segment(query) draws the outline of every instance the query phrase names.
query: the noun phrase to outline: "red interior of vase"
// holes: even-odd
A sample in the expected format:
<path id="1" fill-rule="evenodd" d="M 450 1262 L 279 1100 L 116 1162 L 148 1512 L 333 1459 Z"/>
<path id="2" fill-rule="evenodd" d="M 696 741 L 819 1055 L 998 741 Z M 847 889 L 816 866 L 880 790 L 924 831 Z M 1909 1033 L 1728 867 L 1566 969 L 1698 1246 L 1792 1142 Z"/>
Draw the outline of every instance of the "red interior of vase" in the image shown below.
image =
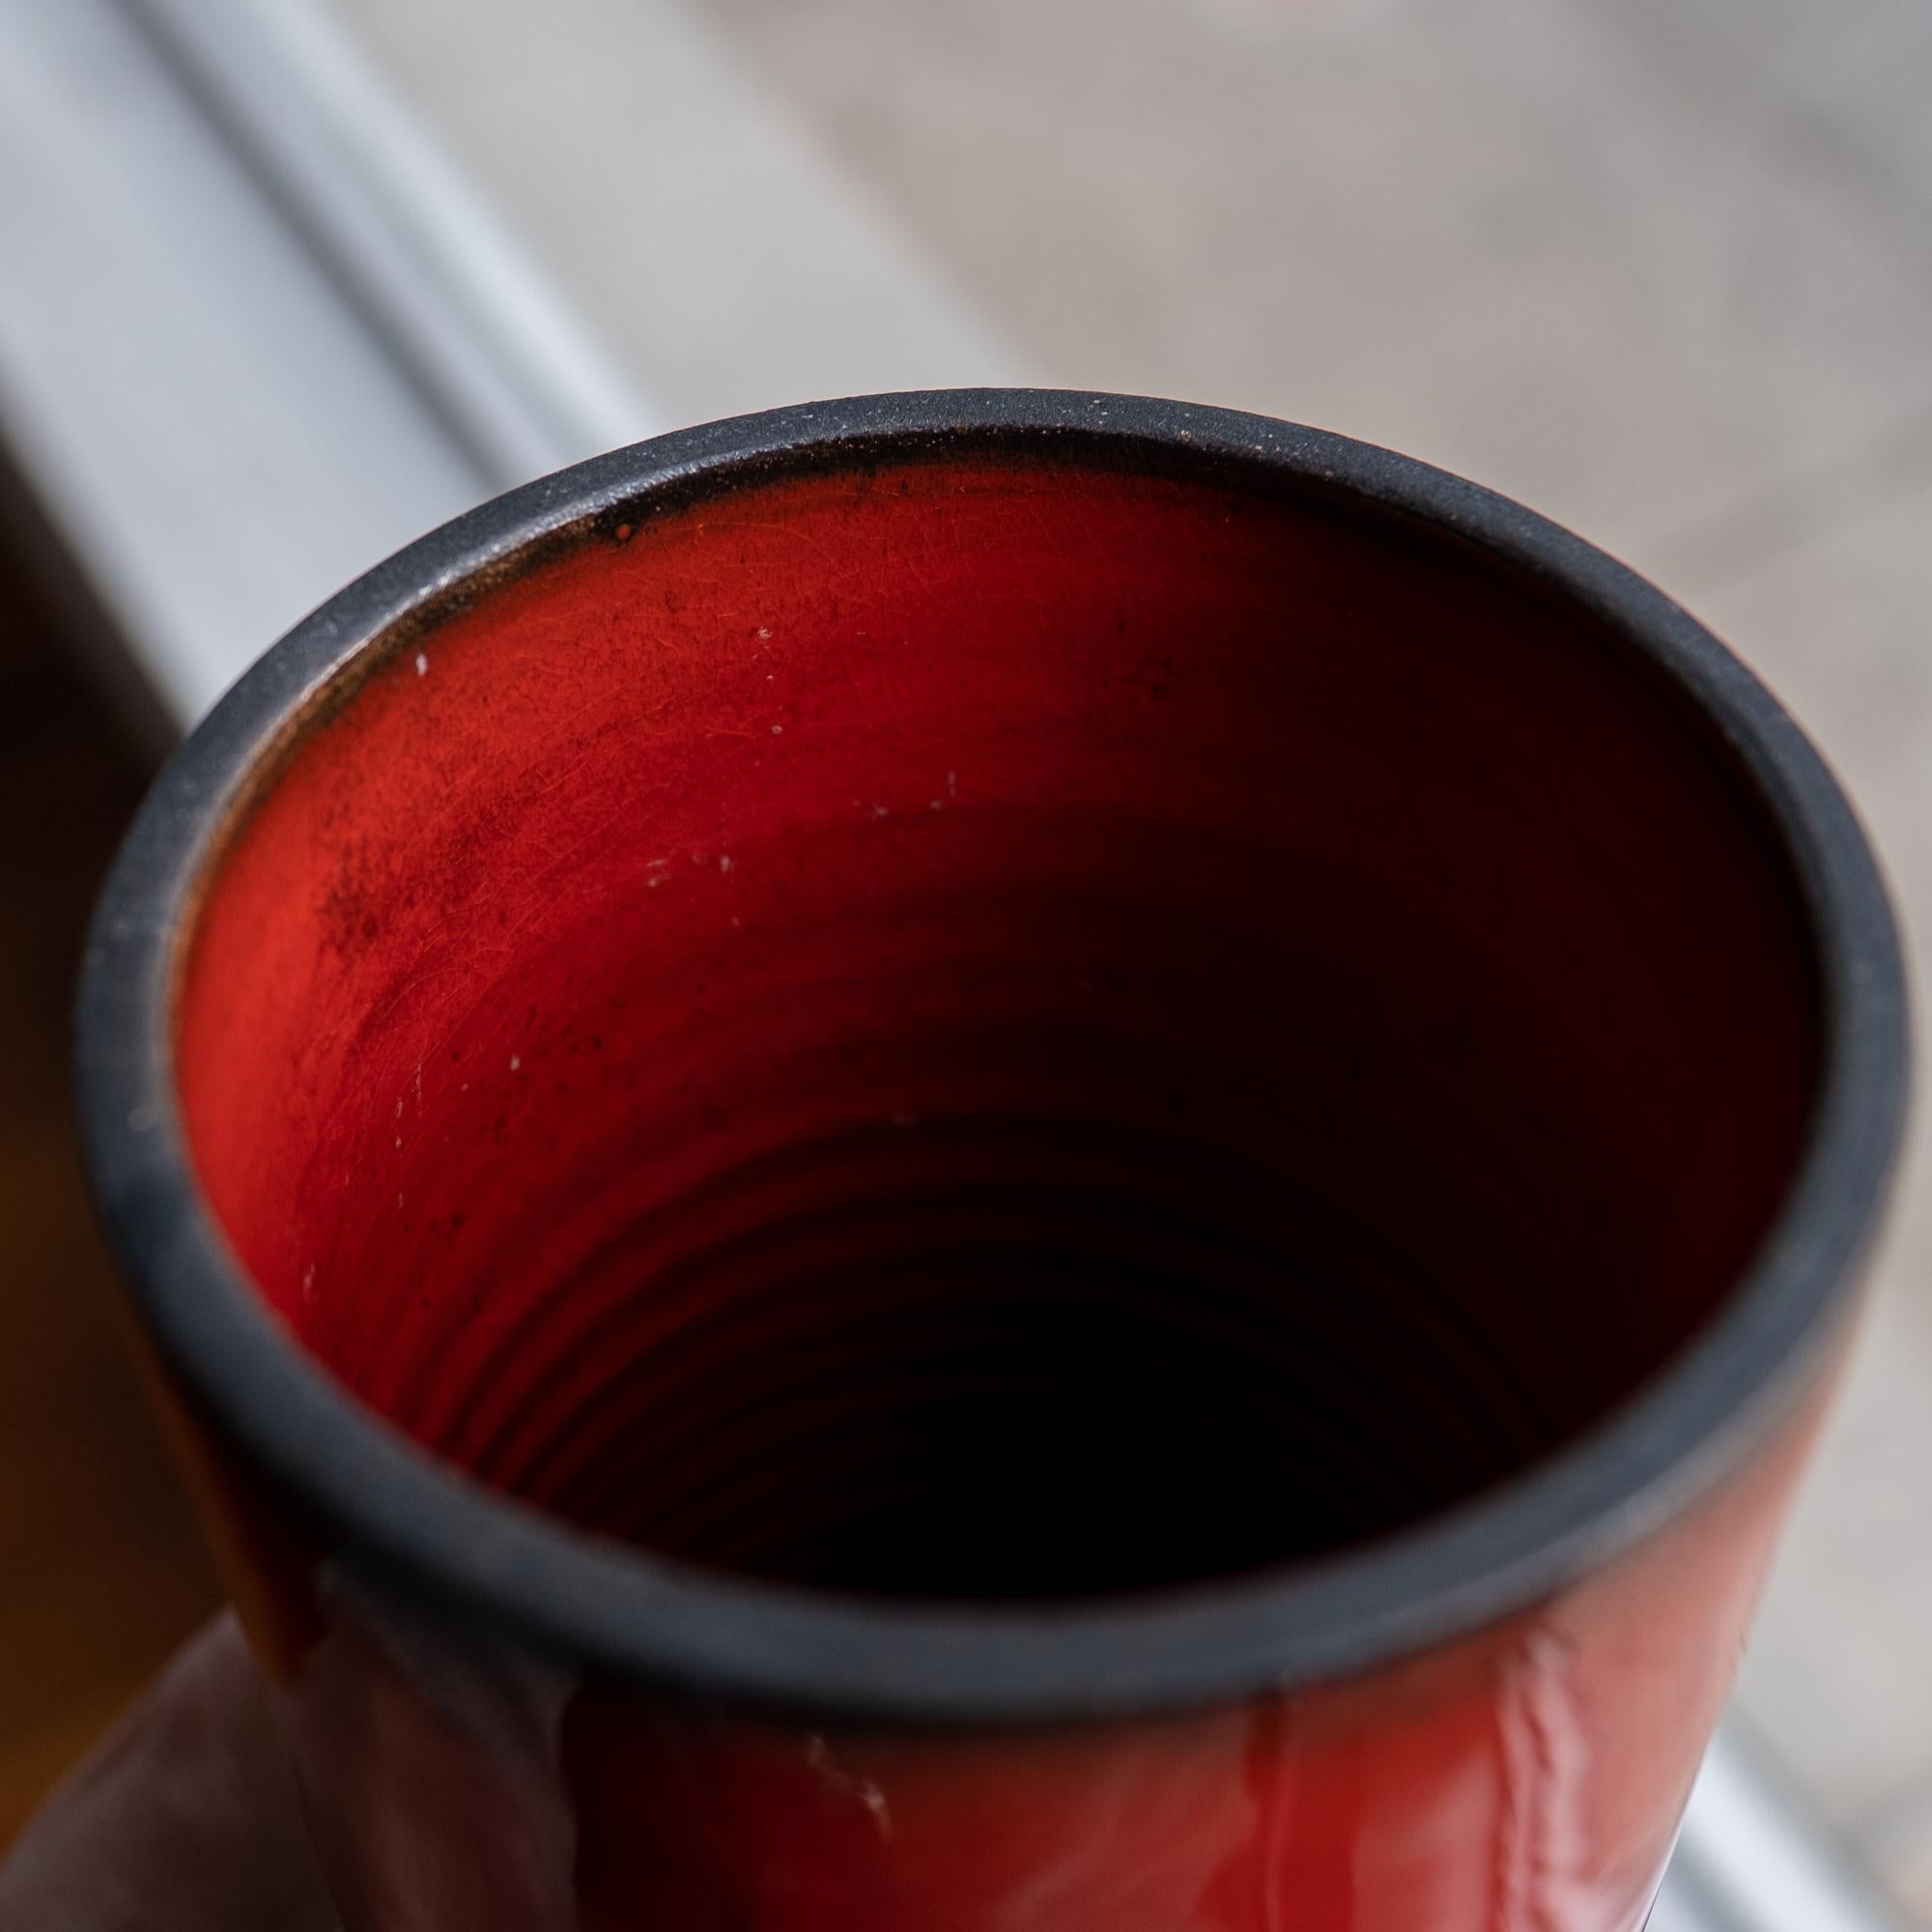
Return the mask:
<path id="1" fill-rule="evenodd" d="M 1791 1175 L 1815 1077 L 1815 993 L 1796 898 L 1747 785 L 1681 695 L 1556 594 L 1457 538 L 1266 477 L 1135 473 L 1079 459 L 980 457 L 802 474 L 637 513 L 425 623 L 299 740 L 219 857 L 188 946 L 178 1020 L 179 1081 L 197 1172 L 240 1260 L 304 1346 L 374 1409 L 486 1481 L 598 1530 L 701 1563 L 858 1591 L 1018 1599 L 1156 1586 L 1333 1551 L 1472 1496 L 1577 1435 L 1653 1374 L 1736 1285 Z"/>

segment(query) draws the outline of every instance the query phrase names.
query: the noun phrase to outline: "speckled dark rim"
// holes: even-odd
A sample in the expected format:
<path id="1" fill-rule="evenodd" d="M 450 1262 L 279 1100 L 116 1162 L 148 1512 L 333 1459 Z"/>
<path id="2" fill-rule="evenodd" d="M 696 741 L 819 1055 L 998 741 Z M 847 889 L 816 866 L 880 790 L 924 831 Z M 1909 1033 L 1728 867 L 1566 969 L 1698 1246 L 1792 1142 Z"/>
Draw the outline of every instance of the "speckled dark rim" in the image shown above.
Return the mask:
<path id="1" fill-rule="evenodd" d="M 127 838 L 99 905 L 80 986 L 77 1064 L 84 1150 L 99 1208 L 139 1318 L 165 1363 L 233 1437 L 338 1538 L 342 1559 L 478 1627 L 515 1634 L 560 1658 L 680 1691 L 888 1724 L 1060 1722 L 1201 1706 L 1362 1670 L 1484 1626 L 1606 1564 L 1740 1466 L 1814 1383 L 1840 1334 L 1900 1142 L 1908 1058 L 1904 980 L 1894 922 L 1866 839 L 1833 776 L 1778 704 L 1711 634 L 1656 589 L 1587 543 L 1507 499 L 1416 462 L 1330 434 L 1210 408 L 1077 392 L 964 391 L 888 395 L 780 411 L 688 430 L 601 457 L 503 496 L 421 539 L 344 589 L 257 662 L 165 766 Z M 288 744 L 384 651 L 458 600 L 619 518 L 802 469 L 973 454 L 1191 471 L 1278 494 L 1287 486 L 1364 516 L 1410 518 L 1463 538 L 1556 588 L 1694 705 L 1761 802 L 1808 918 L 1824 1012 L 1824 1073 L 1799 1171 L 1772 1233 L 1721 1316 L 1588 1436 L 1481 1498 L 1360 1551 L 1246 1578 L 1139 1597 L 1017 1608 L 861 1601 L 711 1574 L 602 1541 L 486 1491 L 362 1409 L 267 1313 L 213 1223 L 190 1168 L 173 1089 L 170 1032 L 177 961 L 202 877 L 236 814 Z"/>

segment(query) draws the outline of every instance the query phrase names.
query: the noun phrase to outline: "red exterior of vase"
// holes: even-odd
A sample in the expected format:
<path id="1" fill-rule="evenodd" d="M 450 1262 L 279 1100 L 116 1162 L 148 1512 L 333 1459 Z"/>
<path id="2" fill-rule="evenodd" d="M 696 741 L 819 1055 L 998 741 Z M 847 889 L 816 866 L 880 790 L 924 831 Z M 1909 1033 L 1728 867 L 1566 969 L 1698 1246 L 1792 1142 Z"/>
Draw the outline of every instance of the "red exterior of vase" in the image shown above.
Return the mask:
<path id="1" fill-rule="evenodd" d="M 104 902 L 82 1016 L 82 1066 L 96 1176 L 182 1436 L 287 1724 L 348 1924 L 373 1932 L 566 1926 L 618 1932 L 1635 1932 L 1649 1904 L 1830 1380 L 1896 1131 L 1904 1035 L 1895 943 L 1869 856 L 1829 776 L 1748 674 L 1656 592 L 1528 513 L 1380 452 L 1224 412 L 1090 398 L 980 395 L 827 406 L 646 444 L 494 504 L 355 585 L 269 657 L 165 774 Z"/>
<path id="2" fill-rule="evenodd" d="M 668 1924 L 696 1932 L 1633 1932 L 1645 1923 L 1701 1753 L 1725 1698 L 1761 1577 L 1811 1430 L 1801 1421 L 1738 1483 L 1609 1572 L 1482 1633 L 1356 1678 L 1196 1713 L 1103 1723 L 925 1730 L 744 1713 L 721 1702 L 674 1698 L 484 1639 L 468 1615 L 444 1620 L 377 1595 L 330 1594 L 317 1616 L 314 1573 L 278 1579 L 283 1605 L 299 1597 L 306 1640 L 291 1653 L 285 1630 L 255 1628 L 258 1651 L 273 1662 L 314 1832 L 352 1932 L 441 1932 L 454 1927 L 635 1932 Z"/>

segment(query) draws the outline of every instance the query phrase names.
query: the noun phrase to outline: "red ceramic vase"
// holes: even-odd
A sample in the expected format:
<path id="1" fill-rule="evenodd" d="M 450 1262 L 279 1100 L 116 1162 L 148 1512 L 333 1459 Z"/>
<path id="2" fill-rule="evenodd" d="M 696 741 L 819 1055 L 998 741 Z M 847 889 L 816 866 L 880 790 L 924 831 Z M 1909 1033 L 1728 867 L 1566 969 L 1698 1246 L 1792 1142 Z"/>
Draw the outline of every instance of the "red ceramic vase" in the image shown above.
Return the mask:
<path id="1" fill-rule="evenodd" d="M 166 768 L 105 891 L 83 987 L 80 1060 L 90 1166 L 166 1406 L 282 1712 L 325 1861 L 355 1932 L 1631 1932 L 1643 1921 L 1840 1348 L 1899 1129 L 1905 1051 L 1899 959 L 1883 889 L 1845 800 L 1774 699 L 1693 620 L 1607 557 L 1512 503 L 1389 453 L 1248 415 L 1105 396 L 988 392 L 852 401 L 724 423 L 625 450 L 502 497 L 374 569 L 270 651 Z"/>

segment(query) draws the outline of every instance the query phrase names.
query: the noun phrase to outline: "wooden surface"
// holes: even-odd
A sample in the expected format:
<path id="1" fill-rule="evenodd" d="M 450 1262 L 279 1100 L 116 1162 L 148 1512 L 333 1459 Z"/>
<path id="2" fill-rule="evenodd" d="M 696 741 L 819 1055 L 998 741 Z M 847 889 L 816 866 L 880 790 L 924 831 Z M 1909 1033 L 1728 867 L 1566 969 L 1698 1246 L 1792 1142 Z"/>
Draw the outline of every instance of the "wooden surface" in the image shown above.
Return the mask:
<path id="1" fill-rule="evenodd" d="M 69 1018 L 73 974 L 92 893 L 146 779 L 143 761 L 122 740 L 46 615 L 0 555 L 0 1846 L 10 1839 L 47 1787 L 76 1759 L 219 1599 L 218 1585 L 146 1411 L 125 1349 L 109 1269 L 93 1233 L 74 1153 L 70 1105 Z"/>

